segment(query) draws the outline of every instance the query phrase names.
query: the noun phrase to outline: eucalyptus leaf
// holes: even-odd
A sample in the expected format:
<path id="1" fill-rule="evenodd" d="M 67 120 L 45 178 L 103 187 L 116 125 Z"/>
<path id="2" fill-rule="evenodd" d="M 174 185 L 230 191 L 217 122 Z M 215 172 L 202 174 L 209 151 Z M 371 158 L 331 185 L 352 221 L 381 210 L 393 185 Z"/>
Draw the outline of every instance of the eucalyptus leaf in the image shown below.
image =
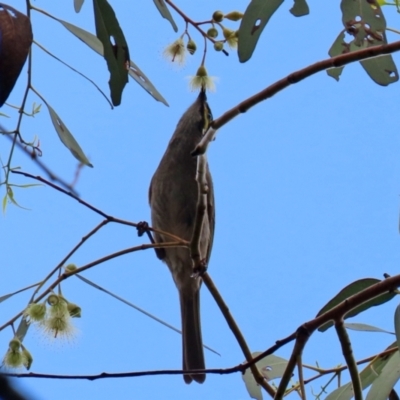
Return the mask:
<path id="1" fill-rule="evenodd" d="M 255 363 L 260 372 L 267 381 L 282 377 L 286 369 L 288 361 L 280 357 L 274 355 L 270 355 Z M 252 373 L 250 369 L 246 369 L 245 373 L 242 376 L 243 381 L 245 382 L 246 388 L 250 396 L 258 400 L 262 399 L 262 395 L 260 386 L 256 382 Z M 255 358 L 262 353 L 261 352 L 255 352 L 251 354 L 253 358 Z"/>
<path id="2" fill-rule="evenodd" d="M 398 347 L 400 350 L 400 306 L 399 304 L 396 308 L 394 316 L 394 323 L 396 338 Z"/>
<path id="3" fill-rule="evenodd" d="M 361 385 L 363 390 L 370 386 L 378 377 L 393 356 L 399 352 L 395 352 L 387 355 L 379 356 L 369 363 L 360 374 Z M 346 383 L 348 384 L 343 385 L 332 392 L 324 400 L 350 400 L 353 398 L 354 394 L 351 383 Z M 386 350 L 396 347 L 396 343 L 389 345 Z"/>
<path id="4" fill-rule="evenodd" d="M 71 133 L 58 115 L 52 107 L 46 102 L 46 105 L 49 111 L 50 116 L 51 120 L 62 143 L 68 148 L 75 158 L 83 164 L 93 168 L 93 165 L 91 164 L 81 148 Z"/>
<path id="5" fill-rule="evenodd" d="M 153 0 L 153 1 L 163 18 L 167 19 L 171 24 L 175 32 L 179 31 L 178 30 L 178 28 L 169 10 L 164 1 L 165 0 Z"/>
<path id="6" fill-rule="evenodd" d="M 366 400 L 387 400 L 392 389 L 399 379 L 400 377 L 400 358 L 398 350 L 393 355 L 387 363 L 380 374 L 377 378 L 373 383 L 367 395 Z"/>
<path id="7" fill-rule="evenodd" d="M 122 96 L 123 89 L 128 81 L 129 57 L 129 49 L 125 37 L 117 19 L 114 11 L 107 0 L 93 0 L 96 30 L 97 36 L 103 44 L 104 55 L 110 74 L 109 84 L 111 93 L 111 99 L 114 106 L 120 105 Z"/>
<path id="8" fill-rule="evenodd" d="M 25 317 L 22 317 L 22 318 L 18 327 L 15 334 L 21 342 L 22 342 L 26 335 L 30 325 L 28 323 Z"/>
<path id="9" fill-rule="evenodd" d="M 372 278 L 365 278 L 356 281 L 350 284 L 343 289 L 333 298 L 318 312 L 317 317 L 321 315 L 335 307 L 339 304 L 347 299 L 352 296 L 371 286 L 380 282 L 380 280 Z M 391 300 L 396 294 L 391 292 L 382 294 L 370 300 L 369 300 L 352 310 L 347 313 L 344 318 L 345 319 L 352 317 L 374 306 L 378 306 Z M 324 332 L 334 324 L 331 320 L 317 329 L 321 332 Z"/>
<path id="10" fill-rule="evenodd" d="M 390 334 L 394 334 L 394 333 L 371 325 L 360 323 L 344 323 L 344 326 L 348 329 L 359 331 L 369 332 L 386 333 Z"/>
<path id="11" fill-rule="evenodd" d="M 84 2 L 84 0 L 74 0 L 74 8 L 76 13 L 79 13 Z"/>
<path id="12" fill-rule="evenodd" d="M 89 32 L 81 28 L 63 20 L 53 17 L 75 36 L 82 41 L 98 54 L 102 56 L 104 55 L 103 44 L 96 36 Z M 159 101 L 168 106 L 168 104 L 164 97 L 161 95 L 148 78 L 133 61 L 129 60 L 129 69 L 128 74 L 144 89 L 155 99 Z"/>
<path id="13" fill-rule="evenodd" d="M 238 34 L 238 51 L 239 61 L 243 63 L 250 59 L 254 51 L 260 36 L 266 25 L 271 17 L 283 2 L 283 0 L 271 0 L 267 1 L 263 0 L 252 0 L 246 10 L 241 21 Z"/>
<path id="14" fill-rule="evenodd" d="M 294 16 L 298 17 L 302 16 L 310 14 L 309 13 L 309 7 L 306 1 L 307 0 L 294 0 L 294 4 L 290 11 Z"/>
<path id="15" fill-rule="evenodd" d="M 328 54 L 332 57 L 339 56 L 337 55 L 343 54 L 343 53 L 348 45 L 345 42 L 345 32 L 346 31 L 342 30 L 337 37 L 329 50 Z M 339 82 L 339 78 L 344 68 L 344 66 L 340 66 L 342 67 L 329 68 L 331 69 L 326 70 L 327 74 L 332 77 Z"/>

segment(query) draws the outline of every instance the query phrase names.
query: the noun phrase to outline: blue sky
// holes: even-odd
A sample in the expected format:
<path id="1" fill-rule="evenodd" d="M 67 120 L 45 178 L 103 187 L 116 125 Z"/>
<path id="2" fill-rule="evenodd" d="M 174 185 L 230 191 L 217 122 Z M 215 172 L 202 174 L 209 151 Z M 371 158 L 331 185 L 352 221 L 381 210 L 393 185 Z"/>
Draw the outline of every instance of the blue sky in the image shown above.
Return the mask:
<path id="1" fill-rule="evenodd" d="M 325 303 L 350 282 L 362 278 L 397 274 L 400 259 L 398 230 L 400 178 L 399 140 L 397 119 L 398 83 L 384 88 L 373 83 L 357 63 L 346 67 L 338 83 L 323 72 L 288 88 L 222 127 L 207 153 L 214 182 L 216 202 L 216 229 L 209 271 L 243 333 L 252 351 L 263 351 L 313 317 Z M 33 85 L 55 109 L 76 138 L 95 167 L 82 169 L 76 189 L 83 199 L 111 215 L 136 222 L 151 219 L 147 196 L 149 183 L 180 116 L 197 96 L 188 90 L 187 77 L 195 74 L 201 60 L 201 38 L 193 33 L 199 51 L 180 69 L 162 59 L 163 48 L 178 37 L 167 21 L 161 18 L 152 1 L 132 2 L 111 1 L 130 46 L 131 59 L 138 64 L 169 103 L 169 108 L 154 100 L 131 79 L 123 94 L 122 105 L 112 110 L 91 84 L 33 46 Z M 82 319 L 76 320 L 77 336 L 60 343 L 31 328 L 24 342 L 34 357 L 32 372 L 77 375 L 181 368 L 181 336 L 76 279 L 68 279 L 63 285 L 64 296 L 82 307 Z M 218 77 L 217 92 L 208 96 L 214 118 L 289 73 L 327 57 L 327 51 L 342 28 L 339 2 L 310 2 L 311 15 L 295 19 L 288 11 L 292 4 L 285 2 L 268 25 L 250 62 L 240 65 L 233 50 L 228 57 L 210 50 L 206 64 L 210 75 Z M 102 219 L 75 201 L 45 186 L 14 191 L 16 199 L 27 211 L 10 205 L 1 219 L 2 266 L 0 296 L 39 281 Z M 185 385 L 180 375 L 89 381 L 23 379 L 21 387 L 38 400 L 81 398 L 156 399 L 248 399 L 240 374 L 208 376 L 204 385 Z M 177 293 L 167 268 L 148 250 L 121 257 L 87 271 L 84 276 L 179 328 L 180 318 Z M 35 40 L 85 74 L 108 93 L 108 73 L 105 62 L 58 23 L 36 12 L 31 12 Z M 228 368 L 243 362 L 244 356 L 205 286 L 201 293 L 203 341 L 222 355 L 205 352 L 208 368 Z M 42 161 L 67 180 L 72 182 L 77 162 L 59 141 L 44 105 L 38 116 L 23 119 L 22 134 L 27 141 L 39 136 L 43 154 Z M 87 242 L 70 260 L 79 266 L 116 251 L 146 242 L 130 227 L 110 224 Z M 313 334 L 304 354 L 304 362 L 330 368 L 344 362 L 334 331 Z M 94 33 L 92 5 L 86 1 L 80 14 L 75 14 L 72 2 L 36 1 L 35 6 Z M 350 332 L 357 360 L 383 350 L 395 339 L 387 335 Z M 393 331 L 395 300 L 354 319 Z M 207 20 L 216 9 L 208 3 L 177 1 L 177 5 L 195 20 Z M 30 293 L 23 293 L 0 304 L 0 324 L 25 307 Z M 44 175 L 25 155 L 16 150 L 12 165 L 30 173 Z M 8 101 L 20 105 L 25 85 L 26 68 Z M 216 8 L 226 12 L 245 9 L 247 1 L 221 1 Z M 0 123 L 13 130 L 17 113 L 5 105 L 1 111 L 11 116 Z M 388 26 L 399 27 L 398 13 L 386 9 Z M 0 333 L 3 354 L 13 334 L 9 328 Z M 9 141 L 2 139 L 0 156 L 3 162 L 8 158 Z M 329 378 L 322 378 L 310 386 L 316 393 Z M 291 356 L 291 344 L 276 353 L 283 358 Z M 24 12 L 25 1 L 15 0 L 10 5 Z M 13 175 L 13 183 L 33 183 L 28 179 Z M 27 105 L 42 102 L 31 92 Z M 173 13 L 181 33 L 185 24 Z"/>

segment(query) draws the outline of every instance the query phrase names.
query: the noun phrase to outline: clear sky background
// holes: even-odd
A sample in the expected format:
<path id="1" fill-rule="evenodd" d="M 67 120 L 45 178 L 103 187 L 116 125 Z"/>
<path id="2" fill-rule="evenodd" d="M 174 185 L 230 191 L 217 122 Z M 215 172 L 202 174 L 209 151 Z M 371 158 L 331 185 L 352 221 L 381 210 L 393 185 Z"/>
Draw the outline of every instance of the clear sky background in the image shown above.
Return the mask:
<path id="1" fill-rule="evenodd" d="M 372 82 L 358 63 L 346 67 L 339 83 L 322 72 L 287 89 L 223 126 L 209 150 L 209 161 L 214 180 L 216 203 L 216 229 L 209 271 L 253 351 L 263 351 L 291 333 L 302 323 L 313 318 L 322 306 L 347 284 L 361 278 L 397 274 L 400 260 L 398 223 L 399 213 L 400 169 L 398 119 L 399 83 L 384 88 Z M 162 59 L 163 49 L 178 37 L 166 20 L 162 19 L 152 1 L 113 1 L 113 6 L 130 47 L 131 59 L 136 62 L 171 105 L 165 108 L 131 80 L 123 94 L 122 105 L 112 110 L 93 86 L 33 45 L 33 84 L 69 127 L 95 167 L 82 169 L 76 189 L 84 200 L 116 217 L 136 222 L 151 219 L 147 196 L 149 183 L 179 118 L 197 95 L 188 90 L 187 77 L 195 74 L 202 56 L 202 39 L 192 30 L 199 51 L 180 69 Z M 24 342 L 34 357 L 32 372 L 77 375 L 181 368 L 181 336 L 105 294 L 72 277 L 62 284 L 65 297 L 82 306 L 82 319 L 74 320 L 78 333 L 70 340 L 52 340 L 33 327 Z M 210 50 L 207 60 L 208 73 L 219 78 L 216 92 L 208 97 L 215 118 L 245 99 L 292 72 L 327 57 L 327 51 L 342 28 L 339 1 L 310 1 L 311 15 L 297 19 L 288 12 L 293 3 L 285 2 L 269 23 L 250 62 L 240 65 L 234 50 L 228 57 Z M 39 281 L 102 219 L 70 198 L 46 186 L 14 191 L 17 202 L 28 210 L 9 205 L 6 214 L 0 217 L 1 263 L 0 296 Z M 36 400 L 93 399 L 249 399 L 240 374 L 208 376 L 204 384 L 185 385 L 181 376 L 160 376 L 92 381 L 35 379 L 20 379 L 19 385 Z M 151 251 L 142 251 L 112 260 L 87 271 L 84 276 L 179 328 L 180 317 L 177 293 L 168 270 Z M 108 94 L 108 73 L 105 61 L 53 20 L 32 11 L 34 39 L 56 55 L 90 77 Z M 222 355 L 205 352 L 208 368 L 227 368 L 241 363 L 245 358 L 206 287 L 201 292 L 203 342 Z M 67 181 L 72 181 L 77 163 L 58 139 L 44 104 L 38 116 L 23 119 L 22 134 L 27 141 L 38 135 L 43 152 L 42 160 Z M 111 223 L 87 242 L 70 261 L 80 266 L 116 251 L 147 242 L 131 228 Z M 304 362 L 329 368 L 345 363 L 334 331 L 313 334 L 304 354 Z M 37 0 L 34 5 L 94 33 L 92 4 L 87 0 L 80 14 L 75 14 L 72 1 Z M 245 11 L 248 1 L 191 2 L 179 0 L 175 3 L 196 21 L 209 19 L 215 9 Z M 357 360 L 385 349 L 395 338 L 385 334 L 350 332 Z M 394 301 L 359 316 L 354 321 L 372 324 L 393 332 Z M 30 293 L 26 292 L 0 304 L 0 325 L 26 306 Z M 30 173 L 44 175 L 25 155 L 16 150 L 12 165 Z M 20 104 L 26 82 L 26 67 L 8 102 L 16 105 Z M 8 129 L 15 129 L 17 112 L 5 106 L 0 111 L 11 116 L 0 120 Z M 12 335 L 11 328 L 0 332 L 0 353 L 5 353 Z M 400 26 L 399 14 L 385 7 L 388 25 L 395 28 Z M 9 140 L 1 139 L 0 152 L 3 163 L 8 159 Z M 318 393 L 329 377 L 313 382 L 308 389 Z M 25 1 L 15 0 L 8 4 L 25 13 Z M 290 357 L 291 343 L 276 354 L 282 357 Z M 34 183 L 28 179 L 12 175 L 12 183 Z M 28 105 L 41 102 L 35 94 L 29 94 Z M 173 13 L 181 33 L 185 24 Z M 393 57 L 399 65 L 399 54 Z"/>

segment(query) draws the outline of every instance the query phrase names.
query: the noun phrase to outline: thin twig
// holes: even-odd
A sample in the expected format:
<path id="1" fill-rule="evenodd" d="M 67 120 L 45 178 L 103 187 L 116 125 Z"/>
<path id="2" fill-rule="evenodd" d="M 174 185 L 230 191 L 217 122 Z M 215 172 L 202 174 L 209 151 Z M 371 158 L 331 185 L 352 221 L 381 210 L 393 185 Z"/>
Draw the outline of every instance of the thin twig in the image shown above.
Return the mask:
<path id="1" fill-rule="evenodd" d="M 287 87 L 326 69 L 343 66 L 354 62 L 378 56 L 392 53 L 400 50 L 400 40 L 389 44 L 372 47 L 341 55 L 321 61 L 315 63 L 309 66 L 290 74 L 284 78 L 274 83 L 263 90 L 245 100 L 229 110 L 212 122 L 210 127 L 192 153 L 193 156 L 205 153 L 209 144 L 213 139 L 215 135 L 215 131 L 219 129 L 241 113 L 245 113 L 251 108 L 261 102 L 270 98 Z"/>

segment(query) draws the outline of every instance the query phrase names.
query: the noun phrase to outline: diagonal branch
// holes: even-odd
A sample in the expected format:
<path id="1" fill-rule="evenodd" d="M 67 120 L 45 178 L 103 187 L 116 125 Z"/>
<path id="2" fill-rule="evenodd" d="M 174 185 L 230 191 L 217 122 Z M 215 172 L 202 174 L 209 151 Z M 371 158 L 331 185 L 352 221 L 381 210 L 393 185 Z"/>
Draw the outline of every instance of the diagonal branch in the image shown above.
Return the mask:
<path id="1" fill-rule="evenodd" d="M 354 62 L 395 52 L 400 50 L 400 40 L 389 44 L 372 47 L 341 55 L 320 61 L 302 69 L 292 73 L 245 100 L 226 112 L 221 116 L 213 121 L 210 127 L 202 139 L 192 152 L 194 156 L 206 153 L 209 144 L 214 138 L 216 130 L 220 128 L 229 122 L 241 113 L 246 113 L 249 109 L 263 101 L 268 99 L 289 86 L 296 83 L 317 73 L 331 68 L 340 67 Z"/>

